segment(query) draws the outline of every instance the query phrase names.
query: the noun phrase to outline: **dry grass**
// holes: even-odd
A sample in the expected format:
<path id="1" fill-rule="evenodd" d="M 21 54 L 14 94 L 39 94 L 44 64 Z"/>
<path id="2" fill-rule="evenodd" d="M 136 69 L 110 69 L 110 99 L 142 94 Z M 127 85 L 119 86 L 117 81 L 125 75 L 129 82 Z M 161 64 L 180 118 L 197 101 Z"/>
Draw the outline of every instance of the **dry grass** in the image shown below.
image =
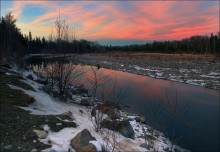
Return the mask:
<path id="1" fill-rule="evenodd" d="M 111 51 L 113 52 L 97 53 L 91 55 L 98 56 L 106 56 L 110 58 L 122 59 L 139 60 L 198 60 L 213 61 L 218 59 L 218 57 L 212 54 L 172 54 L 154 53 L 145 53 L 137 52 L 139 53 L 127 52 L 117 52 Z"/>

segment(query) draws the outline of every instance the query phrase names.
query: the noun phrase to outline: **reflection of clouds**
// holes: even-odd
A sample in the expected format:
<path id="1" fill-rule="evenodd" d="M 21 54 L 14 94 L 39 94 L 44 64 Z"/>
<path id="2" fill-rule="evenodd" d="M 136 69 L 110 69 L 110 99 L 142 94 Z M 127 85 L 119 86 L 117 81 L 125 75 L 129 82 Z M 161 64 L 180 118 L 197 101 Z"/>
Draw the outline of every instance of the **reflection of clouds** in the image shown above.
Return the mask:
<path id="1" fill-rule="evenodd" d="M 185 113 L 181 113 L 181 115 L 176 115 L 178 116 L 176 124 L 176 134 L 184 137 L 184 142 L 191 146 L 196 146 L 192 144 L 198 144 L 197 148 L 204 144 L 209 145 L 216 146 L 216 142 L 218 142 L 219 137 L 216 136 L 219 134 L 219 92 L 215 90 L 208 89 L 201 87 L 163 80 L 151 78 L 150 77 L 137 75 L 124 72 L 117 71 L 105 69 L 102 73 L 105 77 L 109 75 L 109 79 L 108 83 L 104 83 L 104 87 L 99 87 L 100 97 L 101 98 L 101 93 L 105 91 L 105 99 L 110 98 L 113 84 L 114 84 L 115 74 L 117 74 L 116 87 L 118 88 L 127 89 L 125 93 L 126 98 L 123 98 L 120 103 L 122 105 L 130 105 L 131 107 L 126 110 L 144 115 L 147 119 L 147 122 L 151 125 L 171 135 L 171 121 L 166 115 L 164 111 L 162 111 L 157 119 L 156 124 L 151 124 L 152 119 L 150 113 L 151 115 L 153 97 L 155 94 L 155 101 L 162 101 L 162 106 L 166 107 L 166 89 L 170 100 L 175 100 L 176 91 L 177 89 L 178 109 L 178 113 L 183 109 L 187 102 L 191 99 L 190 104 L 190 109 Z M 87 75 L 92 76 L 92 72 L 90 66 L 82 66 Z M 85 84 L 87 83 L 85 74 L 80 80 Z M 128 88 L 128 84 L 131 84 Z M 77 67 L 80 69 L 80 66 Z"/>
<path id="2" fill-rule="evenodd" d="M 111 88 L 110 91 L 111 89 L 114 84 L 115 75 L 117 74 L 116 81 L 116 87 L 122 89 L 120 90 L 126 89 L 126 92 L 129 97 L 128 100 L 131 99 L 137 101 L 144 101 L 142 102 L 152 101 L 155 95 L 156 99 L 161 100 L 165 102 L 167 100 L 166 97 L 166 89 L 170 99 L 174 101 L 176 97 L 176 89 L 177 91 L 177 96 L 178 102 L 179 102 L 183 105 L 189 101 L 195 104 L 200 104 L 213 106 L 217 106 L 220 104 L 216 101 L 219 101 L 219 96 L 218 91 L 208 89 L 201 87 L 190 85 L 185 84 L 176 82 L 172 82 L 167 80 L 155 79 L 150 77 L 137 75 L 129 73 L 123 72 L 106 69 L 102 72 L 103 76 L 109 76 L 109 78 L 106 85 L 104 86 L 107 88 Z M 92 75 L 92 72 L 88 69 L 90 68 L 89 66 L 85 66 L 86 71 L 87 75 Z"/>

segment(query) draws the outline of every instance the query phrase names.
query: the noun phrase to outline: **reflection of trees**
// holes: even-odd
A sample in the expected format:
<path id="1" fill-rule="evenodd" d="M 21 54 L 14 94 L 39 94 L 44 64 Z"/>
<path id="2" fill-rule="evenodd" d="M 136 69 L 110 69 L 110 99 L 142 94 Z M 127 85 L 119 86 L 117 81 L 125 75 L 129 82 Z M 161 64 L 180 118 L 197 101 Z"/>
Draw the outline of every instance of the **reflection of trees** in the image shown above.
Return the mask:
<path id="1" fill-rule="evenodd" d="M 173 150 L 174 146 L 174 144 L 177 144 L 182 137 L 176 137 L 175 133 L 177 125 L 177 121 L 179 121 L 180 117 L 182 120 L 182 118 L 188 111 L 190 107 L 190 105 L 191 99 L 190 99 L 183 105 L 180 106 L 180 104 L 178 100 L 178 96 L 177 89 L 175 90 L 175 94 L 173 98 L 171 98 L 168 94 L 167 88 L 166 90 L 166 100 L 165 104 L 166 104 L 164 108 L 162 109 L 165 111 L 164 115 L 170 120 L 171 120 L 172 135 L 171 136 L 171 150 Z"/>
<path id="2" fill-rule="evenodd" d="M 90 89 L 91 88 L 93 100 L 95 100 L 97 97 L 97 92 L 98 88 L 99 88 L 109 81 L 109 76 L 112 74 L 109 74 L 105 75 L 104 73 L 105 69 L 99 69 L 95 67 L 91 66 L 91 68 L 90 66 L 92 74 L 86 74 L 86 77 L 89 84 Z"/>

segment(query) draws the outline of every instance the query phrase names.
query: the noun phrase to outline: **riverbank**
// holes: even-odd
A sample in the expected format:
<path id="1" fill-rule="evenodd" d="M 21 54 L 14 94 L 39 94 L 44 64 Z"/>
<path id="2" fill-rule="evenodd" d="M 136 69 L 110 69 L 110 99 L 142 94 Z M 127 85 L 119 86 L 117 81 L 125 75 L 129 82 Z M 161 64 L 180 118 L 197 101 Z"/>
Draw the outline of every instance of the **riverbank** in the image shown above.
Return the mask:
<path id="1" fill-rule="evenodd" d="M 172 145 L 171 141 L 160 132 L 155 130 L 149 126 L 135 114 L 131 114 L 117 109 L 117 118 L 114 122 L 118 123 L 122 122 L 129 126 L 132 126 L 133 134 L 131 137 L 129 132 L 129 138 L 125 137 L 124 130 L 120 133 L 106 129 L 102 130 L 108 135 L 103 137 L 100 131 L 96 131 L 91 111 L 93 107 L 86 105 L 82 105 L 82 102 L 78 103 L 76 101 L 80 99 L 83 100 L 83 95 L 71 96 L 74 98 L 69 99 L 65 102 L 46 93 L 42 89 L 45 85 L 40 83 L 37 81 L 39 77 L 34 72 L 29 69 L 19 69 L 15 66 L 13 69 L 1 66 L 1 114 L 0 112 L 1 120 L 1 151 L 39 151 L 43 150 L 48 151 L 73 151 L 74 139 L 86 128 L 96 140 L 96 141 L 91 142 L 97 151 L 104 145 L 110 152 L 112 148 L 124 151 L 150 151 L 155 150 L 164 151 L 168 151 Z M 104 117 L 110 119 L 108 114 L 99 113 Z M 107 137 L 112 139 L 113 135 L 116 138 L 112 141 L 105 140 Z M 173 149 L 182 151 L 182 149 L 175 145 Z M 152 134 L 152 129 L 155 132 Z M 112 122 L 107 121 L 108 124 Z"/>
<path id="2" fill-rule="evenodd" d="M 212 55 L 190 55 L 184 54 L 186 55 L 170 54 L 161 54 L 153 53 L 155 54 L 141 53 L 98 53 L 96 54 L 84 54 L 75 56 L 74 59 L 77 63 L 81 63 L 81 64 L 98 66 L 105 68 L 122 71 L 128 72 L 136 74 L 149 76 L 154 78 L 175 81 L 188 84 L 195 85 L 217 90 L 220 90 L 219 80 L 220 78 L 220 61 L 219 57 L 216 57 Z"/>

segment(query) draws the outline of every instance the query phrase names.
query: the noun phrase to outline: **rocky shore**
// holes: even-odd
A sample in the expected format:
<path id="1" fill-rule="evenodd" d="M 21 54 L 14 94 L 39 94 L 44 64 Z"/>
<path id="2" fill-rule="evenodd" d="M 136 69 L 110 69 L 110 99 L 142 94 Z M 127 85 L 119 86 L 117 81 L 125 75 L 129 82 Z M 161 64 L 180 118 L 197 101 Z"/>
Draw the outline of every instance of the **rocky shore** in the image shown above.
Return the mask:
<path id="1" fill-rule="evenodd" d="M 42 83 L 44 80 L 39 80 L 35 73 L 29 69 L 25 71 L 9 67 L 1 66 L 1 82 L 0 88 L 1 90 L 1 108 L 0 113 L 1 121 L 0 125 L 1 141 L 1 151 L 29 151 L 33 152 L 42 151 L 80 151 L 84 150 L 89 151 L 119 151 L 150 151 L 154 150 L 163 151 L 185 151 L 185 150 L 176 145 L 172 146 L 172 142 L 164 136 L 164 134 L 148 126 L 147 123 L 143 117 L 120 110 L 120 107 L 111 102 L 99 103 L 94 103 L 88 94 L 85 99 L 86 89 L 78 86 L 72 90 L 73 95 L 65 98 L 66 100 L 59 96 L 52 96 L 48 84 Z"/>
<path id="2" fill-rule="evenodd" d="M 136 74 L 149 76 L 154 78 L 175 81 L 184 83 L 194 85 L 200 86 L 217 90 L 220 90 L 219 80 L 220 78 L 220 60 L 218 57 L 214 58 L 186 58 L 188 59 L 182 58 L 165 58 L 157 54 L 151 58 L 137 57 L 131 55 L 125 57 L 121 57 L 117 55 L 114 56 L 105 54 L 88 54 L 78 55 L 73 59 L 77 62 L 82 64 L 89 65 L 99 66 L 105 68 L 128 72 Z"/>

